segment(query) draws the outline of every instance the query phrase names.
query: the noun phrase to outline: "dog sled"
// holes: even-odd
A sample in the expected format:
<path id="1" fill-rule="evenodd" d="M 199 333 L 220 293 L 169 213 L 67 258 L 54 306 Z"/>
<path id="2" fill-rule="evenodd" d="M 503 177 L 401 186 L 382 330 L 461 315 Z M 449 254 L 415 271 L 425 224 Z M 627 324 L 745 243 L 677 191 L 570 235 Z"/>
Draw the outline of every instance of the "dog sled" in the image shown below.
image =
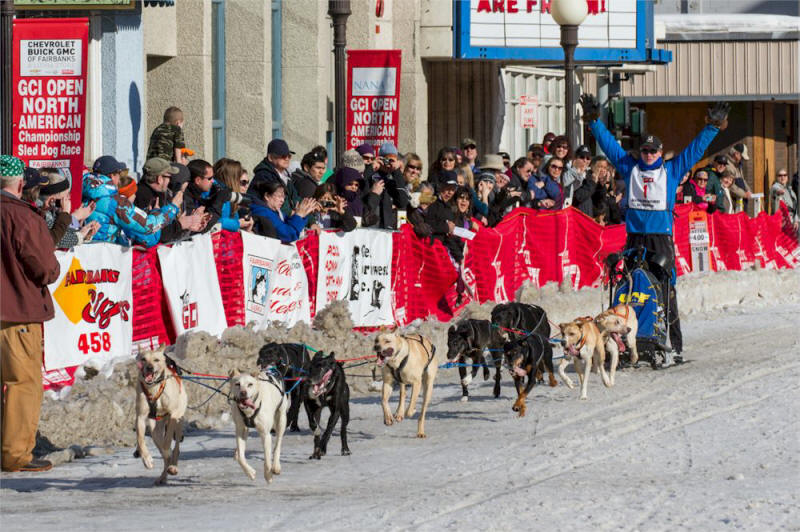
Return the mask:
<path id="1" fill-rule="evenodd" d="M 638 331 L 635 338 L 624 338 L 627 347 L 620 357 L 620 364 L 630 366 L 630 342 L 635 341 L 640 359 L 649 362 L 653 369 L 660 369 L 670 357 L 673 349 L 668 345 L 669 325 L 667 318 L 669 314 L 669 297 L 663 293 L 663 288 L 670 276 L 666 257 L 644 248 L 636 248 L 609 255 L 606 260 L 605 282 L 609 290 L 609 309 L 622 303 L 633 307 L 638 320 Z"/>

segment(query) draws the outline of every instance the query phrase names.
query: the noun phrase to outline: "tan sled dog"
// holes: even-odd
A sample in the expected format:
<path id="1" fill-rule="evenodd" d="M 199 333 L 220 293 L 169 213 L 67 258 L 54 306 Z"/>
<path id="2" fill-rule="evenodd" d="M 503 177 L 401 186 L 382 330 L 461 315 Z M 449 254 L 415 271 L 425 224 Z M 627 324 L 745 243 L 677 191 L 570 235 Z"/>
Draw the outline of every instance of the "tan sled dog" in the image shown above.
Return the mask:
<path id="1" fill-rule="evenodd" d="M 611 363 L 609 375 L 611 386 L 615 384 L 615 373 L 619 358 L 619 353 L 627 348 L 622 336 L 627 336 L 628 344 L 630 351 L 630 363 L 635 366 L 638 361 L 638 352 L 636 342 L 636 338 L 638 330 L 638 320 L 633 308 L 627 305 L 621 304 L 606 310 L 595 318 L 595 322 L 605 339 L 605 350 L 611 357 Z"/>
<path id="2" fill-rule="evenodd" d="M 261 438 L 264 455 L 263 475 L 267 483 L 271 483 L 273 474 L 278 476 L 281 472 L 280 458 L 282 442 L 287 422 L 287 411 L 290 399 L 285 395 L 282 377 L 271 373 L 242 374 L 236 369 L 230 373 L 231 384 L 230 399 L 231 412 L 236 426 L 236 448 L 234 457 L 249 478 L 254 481 L 257 473 L 247 462 L 245 458 L 248 429 L 253 428 L 257 430 Z M 274 429 L 276 439 L 273 449 L 271 433 Z"/>
<path id="3" fill-rule="evenodd" d="M 580 399 L 587 400 L 588 378 L 591 370 L 599 371 L 605 387 L 611 386 L 609 378 L 604 367 L 605 355 L 604 341 L 592 318 L 580 318 L 568 323 L 559 324 L 562 337 L 561 343 L 564 350 L 564 357 L 559 364 L 558 373 L 568 387 L 574 388 L 572 381 L 564 371 L 570 357 L 580 380 L 581 388 Z"/>
<path id="4" fill-rule="evenodd" d="M 435 359 L 435 348 L 429 340 L 419 335 L 410 335 L 404 336 L 392 333 L 381 333 L 376 337 L 374 347 L 377 357 L 377 365 L 382 368 L 382 376 L 383 380 L 381 404 L 383 409 L 385 426 L 404 420 L 403 410 L 406 397 L 406 385 L 411 385 L 410 402 L 404 416 L 409 418 L 414 415 L 417 401 L 421 387 L 424 387 L 422 407 L 418 422 L 417 437 L 425 439 L 425 416 L 431 399 L 434 381 L 438 368 Z M 393 418 L 391 414 L 388 401 L 396 381 L 400 387 L 399 406 Z"/>
<path id="5" fill-rule="evenodd" d="M 156 481 L 157 485 L 165 484 L 167 475 L 177 475 L 181 441 L 183 436 L 182 422 L 187 406 L 187 395 L 180 378 L 174 369 L 168 367 L 164 352 L 165 346 L 156 350 L 142 351 L 137 355 L 136 362 L 139 369 L 136 403 L 136 417 L 137 449 L 146 468 L 153 469 L 153 460 L 145 441 L 145 428 L 148 428 L 153 441 L 161 453 L 164 463 L 164 468 L 161 475 Z M 170 449 L 174 441 L 174 449 Z"/>

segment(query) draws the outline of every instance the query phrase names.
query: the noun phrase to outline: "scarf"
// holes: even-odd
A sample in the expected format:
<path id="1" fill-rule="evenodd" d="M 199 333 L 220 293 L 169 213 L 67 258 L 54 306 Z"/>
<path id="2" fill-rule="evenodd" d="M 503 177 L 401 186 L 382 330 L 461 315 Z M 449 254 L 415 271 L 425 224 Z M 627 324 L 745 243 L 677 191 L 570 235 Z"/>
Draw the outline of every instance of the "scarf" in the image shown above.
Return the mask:
<path id="1" fill-rule="evenodd" d="M 693 180 L 691 180 L 691 183 L 694 188 L 696 196 L 702 199 L 706 198 L 705 197 L 706 191 L 706 187 L 701 187 Z M 704 201 L 696 203 L 701 209 L 706 210 L 708 209 L 708 202 Z"/>

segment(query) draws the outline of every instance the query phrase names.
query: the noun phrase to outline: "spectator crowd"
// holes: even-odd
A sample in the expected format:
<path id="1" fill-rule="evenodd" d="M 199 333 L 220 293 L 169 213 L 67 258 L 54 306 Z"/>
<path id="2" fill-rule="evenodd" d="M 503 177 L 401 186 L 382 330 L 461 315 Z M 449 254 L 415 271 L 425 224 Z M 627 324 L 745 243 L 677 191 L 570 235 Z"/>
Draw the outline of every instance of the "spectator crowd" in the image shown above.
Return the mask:
<path id="1" fill-rule="evenodd" d="M 25 169 L 22 198 L 40 210 L 58 248 L 68 248 L 90 240 L 147 246 L 172 242 L 211 230 L 246 231 L 291 243 L 302 237 L 304 232 L 331 229 L 350 231 L 359 226 L 394 230 L 409 221 L 418 236 L 442 241 L 457 266 L 463 259 L 464 239 L 481 226 L 495 226 L 516 207 L 553 211 L 573 206 L 603 225 L 624 223 L 627 209 L 625 182 L 604 154 L 594 154 L 587 145 L 572 146 L 567 137 L 547 133 L 540 144 L 529 145 L 526 155 L 513 160 L 508 153 L 482 153 L 475 139 L 465 138 L 456 146 L 442 147 L 428 169 L 415 152 L 400 153 L 392 142 L 376 147 L 366 144 L 344 152 L 340 166 L 331 172 L 327 150 L 318 145 L 298 158 L 283 139 L 274 139 L 268 144 L 265 158 L 249 173 L 240 162 L 226 157 L 212 163 L 192 156 L 183 139 L 183 112 L 174 106 L 164 112 L 164 122 L 153 130 L 141 179 L 135 181 L 125 166 L 109 154 L 98 158 L 84 176 L 81 205 L 70 205 L 70 183 L 58 168 Z M 752 195 L 741 168 L 749 158 L 745 144 L 736 144 L 726 153 L 716 155 L 710 164 L 685 175 L 677 192 L 677 203 L 691 203 L 708 212 L 736 213 L 745 210 Z M 800 223 L 796 172 L 792 180 L 784 168 L 778 172 L 769 197 L 771 211 L 777 210 L 781 201 L 789 209 L 795 229 Z"/>

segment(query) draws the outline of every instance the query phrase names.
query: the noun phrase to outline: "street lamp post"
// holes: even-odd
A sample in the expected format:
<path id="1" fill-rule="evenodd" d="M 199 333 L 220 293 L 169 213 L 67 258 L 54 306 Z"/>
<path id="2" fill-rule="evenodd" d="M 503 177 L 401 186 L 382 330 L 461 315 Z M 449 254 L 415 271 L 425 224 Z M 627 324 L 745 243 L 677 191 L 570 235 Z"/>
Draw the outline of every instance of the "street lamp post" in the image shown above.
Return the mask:
<path id="1" fill-rule="evenodd" d="M 588 6 L 586 0 L 552 0 L 551 7 L 551 13 L 556 23 L 560 24 L 561 34 L 561 39 L 560 43 L 564 51 L 565 91 L 566 136 L 574 149 L 577 145 L 577 136 L 575 130 L 575 81 L 574 72 L 575 68 L 574 59 L 574 51 L 578 44 L 578 27 L 585 19 L 588 13 Z"/>
<path id="2" fill-rule="evenodd" d="M 346 26 L 348 18 L 351 13 L 350 0 L 329 0 L 329 6 L 328 13 L 332 18 L 334 34 L 334 41 L 335 98 L 335 137 L 336 167 L 341 164 L 342 155 L 345 149 L 346 77 L 346 57 L 345 53 L 346 41 Z"/>

